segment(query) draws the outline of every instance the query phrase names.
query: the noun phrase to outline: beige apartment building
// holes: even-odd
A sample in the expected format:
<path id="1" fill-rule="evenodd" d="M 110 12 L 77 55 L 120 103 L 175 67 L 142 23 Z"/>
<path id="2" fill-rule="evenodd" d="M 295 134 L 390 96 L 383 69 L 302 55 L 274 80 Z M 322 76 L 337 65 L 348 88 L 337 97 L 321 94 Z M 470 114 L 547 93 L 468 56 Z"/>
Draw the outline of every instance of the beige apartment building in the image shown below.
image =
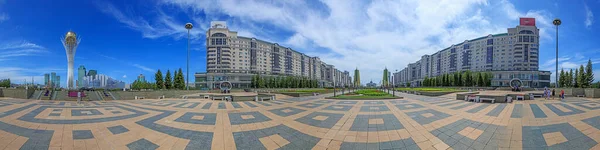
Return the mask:
<path id="1" fill-rule="evenodd" d="M 320 85 L 324 87 L 331 87 L 334 83 L 338 86 L 351 85 L 351 79 L 347 71 L 340 71 L 333 66 L 321 61 L 318 57 L 311 57 L 287 47 L 274 43 L 253 38 L 238 36 L 236 31 L 229 30 L 225 21 L 213 21 L 210 28 L 206 33 L 206 43 L 207 57 L 206 72 L 194 74 L 196 78 L 195 83 L 198 88 L 218 88 L 220 83 L 224 81 L 228 81 L 236 88 L 246 88 L 250 87 L 251 79 L 253 75 L 274 76 L 294 76 L 305 77 L 318 80 Z"/>
<path id="2" fill-rule="evenodd" d="M 550 86 L 550 71 L 539 71 L 539 30 L 535 25 L 535 18 L 521 18 L 520 24 L 513 28 L 508 28 L 506 33 L 495 34 L 491 34 L 452 45 L 433 54 L 423 56 L 418 61 L 409 64 L 398 72 L 394 73 L 394 81 L 396 85 L 403 86 L 419 86 L 425 77 L 435 77 L 440 75 L 469 70 L 475 72 L 491 72 L 494 76 L 491 82 L 492 86 L 509 86 L 511 80 L 518 79 L 522 81 L 524 87 L 546 87 Z"/>

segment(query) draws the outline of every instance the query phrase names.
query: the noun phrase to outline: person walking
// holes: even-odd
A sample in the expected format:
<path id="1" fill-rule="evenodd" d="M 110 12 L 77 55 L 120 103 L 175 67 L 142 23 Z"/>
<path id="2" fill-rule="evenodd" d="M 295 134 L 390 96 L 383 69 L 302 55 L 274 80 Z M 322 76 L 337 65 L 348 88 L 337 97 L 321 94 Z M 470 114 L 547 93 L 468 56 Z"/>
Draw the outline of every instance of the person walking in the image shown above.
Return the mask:
<path id="1" fill-rule="evenodd" d="M 553 100 L 555 97 L 555 89 L 552 89 L 551 95 Z"/>
<path id="2" fill-rule="evenodd" d="M 561 97 L 561 101 L 564 100 L 565 97 L 564 90 L 561 89 L 561 94 L 560 92 Z"/>

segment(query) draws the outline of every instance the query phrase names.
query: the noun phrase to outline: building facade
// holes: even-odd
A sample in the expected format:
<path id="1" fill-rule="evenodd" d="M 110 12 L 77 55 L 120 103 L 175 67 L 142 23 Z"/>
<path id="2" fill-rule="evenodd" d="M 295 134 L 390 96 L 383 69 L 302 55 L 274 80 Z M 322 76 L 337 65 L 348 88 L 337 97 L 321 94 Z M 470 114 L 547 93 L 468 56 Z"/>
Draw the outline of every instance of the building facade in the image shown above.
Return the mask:
<path id="1" fill-rule="evenodd" d="M 251 79 L 253 75 L 277 76 L 300 76 L 318 80 L 321 86 L 339 86 L 351 85 L 351 79 L 348 73 L 338 70 L 332 65 L 327 64 L 323 62 L 317 57 L 311 57 L 296 51 L 288 47 L 254 38 L 238 36 L 236 31 L 230 31 L 227 27 L 226 23 L 222 21 L 213 21 L 210 28 L 206 33 L 207 67 L 205 73 L 196 73 L 196 87 L 201 88 L 218 88 L 221 82 L 226 81 L 230 82 L 234 88 L 246 88 L 250 87 Z"/>
<path id="2" fill-rule="evenodd" d="M 141 74 L 137 77 L 137 81 L 140 82 L 146 82 L 145 77 L 143 74 Z"/>
<path id="3" fill-rule="evenodd" d="M 87 75 L 86 68 L 82 65 L 80 65 L 80 67 L 78 69 L 77 83 L 77 87 L 80 88 L 84 87 L 83 82 L 83 78 Z"/>
<path id="4" fill-rule="evenodd" d="M 86 76 L 81 80 L 82 86 L 82 87 L 91 88 L 95 88 L 114 89 L 121 89 L 125 88 L 125 82 L 114 79 L 106 75 L 102 74 L 96 74 L 98 75 L 90 76 Z"/>
<path id="5" fill-rule="evenodd" d="M 508 28 L 507 33 L 493 34 L 469 40 L 456 44 L 430 55 L 424 55 L 418 61 L 408 64 L 407 67 L 398 72 L 394 73 L 395 83 L 400 86 L 420 86 L 422 81 L 426 77 L 435 77 L 440 75 L 469 70 L 473 72 L 491 72 L 494 76 L 491 81 L 492 86 L 509 86 L 511 80 L 518 79 L 522 81 L 524 87 L 545 87 L 550 86 L 550 71 L 539 71 L 539 30 L 535 25 L 535 18 L 521 18 L 521 23 L 514 28 Z"/>
<path id="6" fill-rule="evenodd" d="M 51 72 L 50 74 L 44 74 L 44 85 L 49 88 L 60 88 L 60 76 L 57 76 L 55 72 Z"/>

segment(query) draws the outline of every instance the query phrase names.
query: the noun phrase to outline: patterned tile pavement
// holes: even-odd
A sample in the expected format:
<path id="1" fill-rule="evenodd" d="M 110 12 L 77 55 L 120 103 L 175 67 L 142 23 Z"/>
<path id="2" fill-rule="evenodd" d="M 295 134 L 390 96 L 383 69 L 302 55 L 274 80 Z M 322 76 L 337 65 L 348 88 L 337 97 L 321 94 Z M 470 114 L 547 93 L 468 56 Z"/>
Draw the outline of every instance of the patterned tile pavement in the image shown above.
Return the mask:
<path id="1" fill-rule="evenodd" d="M 516 101 L 512 103 L 476 103 L 449 99 L 442 97 L 430 97 L 397 93 L 405 99 L 379 100 L 336 100 L 322 99 L 326 95 L 259 102 L 230 102 L 190 99 L 99 101 L 77 103 L 66 101 L 49 101 L 10 99 L 4 98 L 0 99 L 0 149 L 145 149 L 376 149 L 551 149 L 600 149 L 600 99 L 570 98 L 564 101 L 546 100 Z"/>

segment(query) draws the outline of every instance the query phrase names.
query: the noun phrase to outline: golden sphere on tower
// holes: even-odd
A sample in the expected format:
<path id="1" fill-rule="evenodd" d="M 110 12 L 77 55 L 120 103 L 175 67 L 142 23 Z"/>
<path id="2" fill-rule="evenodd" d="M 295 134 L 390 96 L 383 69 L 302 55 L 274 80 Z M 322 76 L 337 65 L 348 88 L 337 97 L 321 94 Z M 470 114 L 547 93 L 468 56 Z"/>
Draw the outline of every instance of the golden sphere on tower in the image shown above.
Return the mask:
<path id="1" fill-rule="evenodd" d="M 65 38 L 74 37 L 76 37 L 76 33 L 71 31 L 68 31 L 65 36 Z"/>

